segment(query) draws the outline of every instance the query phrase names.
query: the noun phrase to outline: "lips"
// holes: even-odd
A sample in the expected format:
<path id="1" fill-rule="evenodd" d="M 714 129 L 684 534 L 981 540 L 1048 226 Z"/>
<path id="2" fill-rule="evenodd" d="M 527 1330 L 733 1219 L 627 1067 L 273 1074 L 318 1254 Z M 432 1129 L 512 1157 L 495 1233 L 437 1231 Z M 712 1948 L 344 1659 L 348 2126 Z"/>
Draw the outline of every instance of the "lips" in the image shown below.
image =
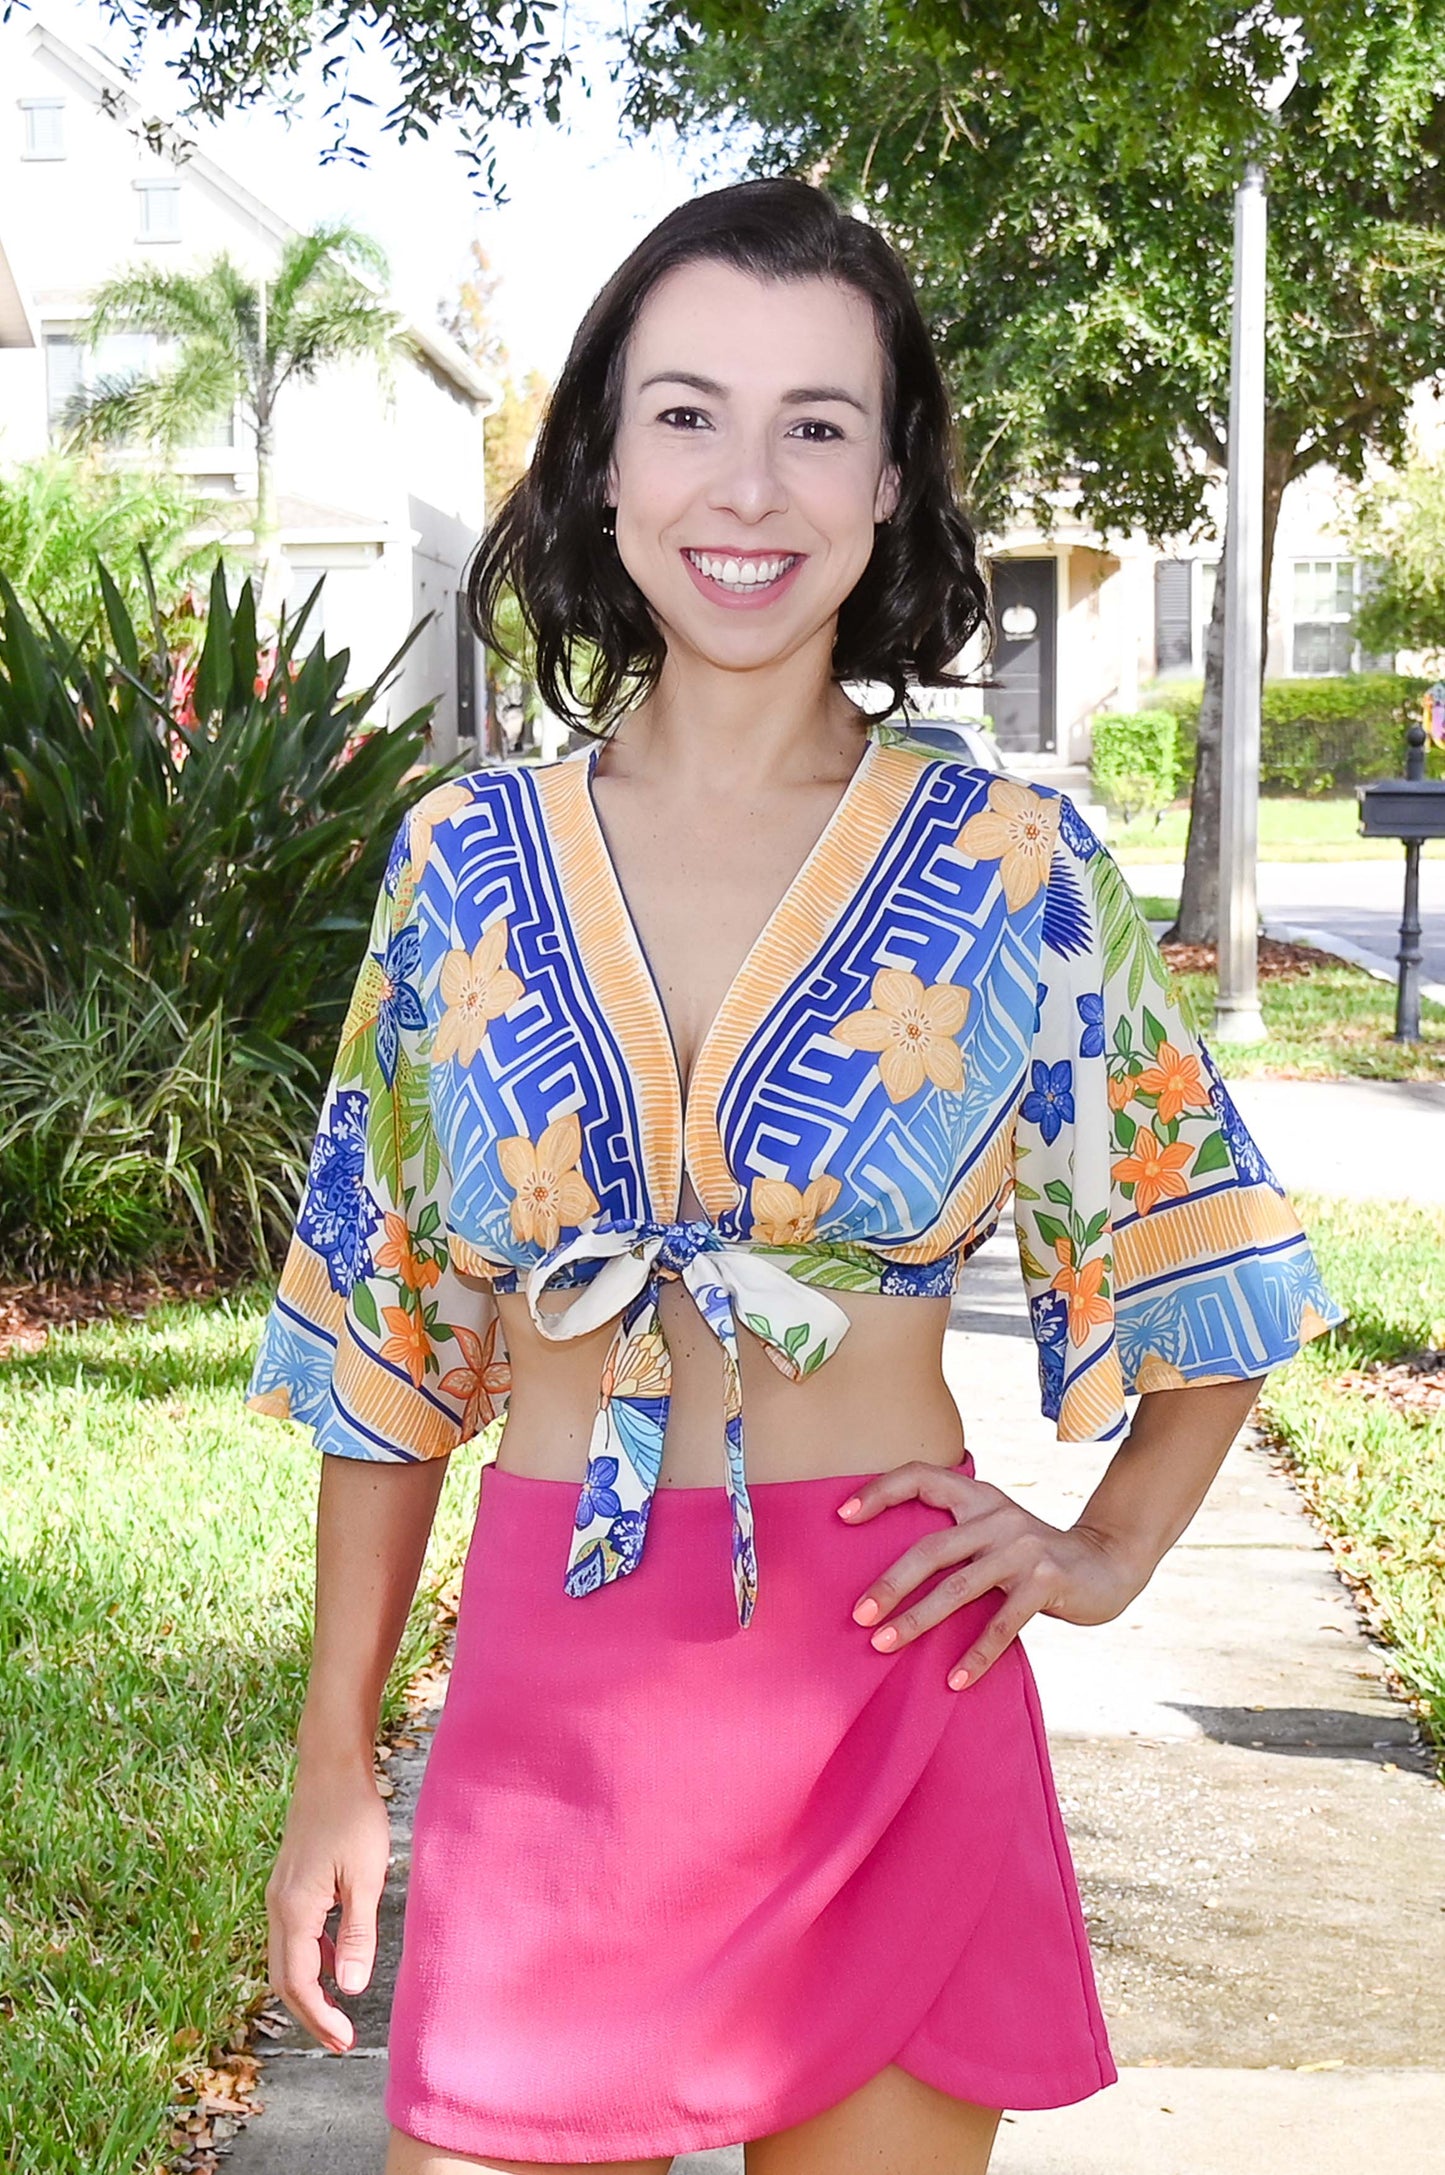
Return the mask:
<path id="1" fill-rule="evenodd" d="M 806 554 L 774 553 L 733 553 L 686 548 L 680 553 L 695 587 L 713 602 L 734 609 L 752 609 L 773 601 L 787 591 L 805 561 Z"/>

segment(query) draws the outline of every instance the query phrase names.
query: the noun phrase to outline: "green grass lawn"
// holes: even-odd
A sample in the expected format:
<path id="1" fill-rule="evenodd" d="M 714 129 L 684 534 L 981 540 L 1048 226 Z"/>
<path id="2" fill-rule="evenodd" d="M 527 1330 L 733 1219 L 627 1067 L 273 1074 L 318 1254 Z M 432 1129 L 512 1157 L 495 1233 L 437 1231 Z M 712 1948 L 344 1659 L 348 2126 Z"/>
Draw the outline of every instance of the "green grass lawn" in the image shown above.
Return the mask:
<path id="1" fill-rule="evenodd" d="M 1314 1242 L 1326 1282 L 1350 1312 L 1342 1329 L 1312 1342 L 1290 1366 L 1269 1377 L 1260 1413 L 1283 1449 L 1347 1576 L 1365 1587 L 1372 1619 L 1392 1648 L 1399 1677 L 1421 1704 L 1438 1743 L 1445 1747 L 1445 1415 L 1406 1415 L 1335 1383 L 1341 1372 L 1414 1351 L 1445 1348 L 1445 1212 L 1371 1201 L 1355 1203 L 1301 1198 L 1297 1205 Z"/>
<path id="2" fill-rule="evenodd" d="M 1256 1045 L 1210 1045 L 1223 1073 L 1232 1078 L 1271 1076 L 1305 1078 L 1348 1077 L 1445 1081 L 1445 1007 L 1422 1003 L 1422 1041 L 1411 1046 L 1394 1043 L 1395 986 L 1349 966 L 1322 967 L 1295 980 L 1261 980 L 1260 1002 L 1269 1039 Z M 1217 978 L 1213 974 L 1181 974 L 1189 1015 L 1208 1040 Z"/>
<path id="3" fill-rule="evenodd" d="M 146 1318 L 57 1333 L 43 1352 L 0 1362 L 0 1647 L 0 2017 L 0 2165 L 15 2175 L 126 2175 L 164 2160 L 170 2084 L 192 2031 L 214 2044 L 261 1988 L 265 1963 L 262 1890 L 281 1824 L 306 1654 L 317 1459 L 304 1432 L 246 1413 L 241 1399 L 262 1311 L 257 1297 L 162 1307 Z M 470 1462 L 448 1482 L 430 1562 L 390 1700 L 434 1643 L 435 1592 L 460 1562 L 479 1469 Z"/>
<path id="4" fill-rule="evenodd" d="M 1346 1077 L 1445 1080 L 1445 1008 L 1426 1000 L 1421 1007 L 1422 1042 L 1415 1046 L 1394 1043 L 1395 985 L 1347 965 L 1322 966 L 1295 980 L 1261 980 L 1260 1002 L 1270 1039 L 1258 1045 L 1220 1045 L 1213 1050 L 1222 1070 L 1232 1077 Z M 1209 1039 L 1216 983 L 1213 974 L 1191 973 L 1178 976 L 1194 1026 Z M 1135 890 L 1141 911 L 1151 923 L 1171 922 L 1178 911 L 1178 898 Z"/>
<path id="5" fill-rule="evenodd" d="M 1384 860 L 1402 862 L 1403 849 L 1398 841 L 1358 837 L 1358 805 L 1353 793 L 1346 797 L 1311 799 L 1299 797 L 1263 797 L 1259 804 L 1259 858 L 1268 861 L 1301 861 Z M 1107 843 L 1121 864 L 1131 866 L 1181 862 L 1184 856 L 1189 814 L 1187 801 L 1166 809 L 1156 825 L 1151 817 L 1110 826 Z M 1424 851 L 1428 857 L 1445 857 L 1445 841 L 1427 841 Z"/>

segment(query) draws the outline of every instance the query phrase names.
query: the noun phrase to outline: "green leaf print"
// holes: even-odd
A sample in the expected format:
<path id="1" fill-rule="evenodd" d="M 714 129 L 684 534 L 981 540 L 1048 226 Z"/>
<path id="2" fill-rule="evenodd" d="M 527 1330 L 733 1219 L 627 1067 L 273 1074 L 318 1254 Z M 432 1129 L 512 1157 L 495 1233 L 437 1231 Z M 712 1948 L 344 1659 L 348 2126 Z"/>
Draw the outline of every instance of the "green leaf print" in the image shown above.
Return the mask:
<path id="1" fill-rule="evenodd" d="M 1127 966 L 1128 1004 L 1137 1005 L 1148 973 L 1158 979 L 1157 950 L 1121 870 L 1107 853 L 1097 853 L 1088 864 L 1095 894 L 1096 916 L 1102 939 L 1106 978 L 1114 978 Z"/>
<path id="2" fill-rule="evenodd" d="M 828 1350 L 826 1344 L 819 1343 L 809 1352 L 803 1362 L 800 1372 L 803 1377 L 809 1376 L 823 1364 L 827 1356 Z"/>
<path id="3" fill-rule="evenodd" d="M 1071 1210 L 1073 1205 L 1072 1190 L 1068 1183 L 1058 1178 L 1047 1182 L 1044 1190 L 1046 1197 L 1057 1205 Z"/>
<path id="4" fill-rule="evenodd" d="M 1132 1148 L 1138 1129 L 1137 1123 L 1124 1111 L 1115 1113 L 1114 1124 L 1115 1137 L 1119 1146 L 1127 1152 Z"/>
<path id="5" fill-rule="evenodd" d="M 350 1295 L 352 1308 L 358 1319 L 373 1335 L 379 1335 L 381 1326 L 375 1297 L 367 1283 L 358 1281 L 353 1287 Z"/>
<path id="6" fill-rule="evenodd" d="M 1207 1136 L 1196 1152 L 1191 1175 L 1198 1175 L 1229 1168 L 1231 1159 L 1227 1143 L 1222 1132 L 1216 1129 Z"/>
<path id="7" fill-rule="evenodd" d="M 1165 1028 L 1149 1009 L 1145 1006 L 1142 1017 L 1144 1038 L 1150 1056 L 1155 1057 L 1161 1044 L 1168 1039 Z"/>
<path id="8" fill-rule="evenodd" d="M 747 1312 L 743 1318 L 746 1326 L 757 1336 L 769 1342 L 774 1342 L 773 1326 L 768 1318 L 753 1312 Z"/>
<path id="9" fill-rule="evenodd" d="M 808 1323 L 800 1322 L 792 1325 L 785 1333 L 783 1340 L 783 1349 L 790 1358 L 796 1358 L 800 1350 L 806 1345 L 810 1333 Z"/>
<path id="10" fill-rule="evenodd" d="M 1070 1234 L 1065 1223 L 1044 1213 L 1038 1213 L 1034 1219 L 1041 1238 L 1046 1245 L 1052 1246 L 1062 1239 L 1070 1239 Z"/>

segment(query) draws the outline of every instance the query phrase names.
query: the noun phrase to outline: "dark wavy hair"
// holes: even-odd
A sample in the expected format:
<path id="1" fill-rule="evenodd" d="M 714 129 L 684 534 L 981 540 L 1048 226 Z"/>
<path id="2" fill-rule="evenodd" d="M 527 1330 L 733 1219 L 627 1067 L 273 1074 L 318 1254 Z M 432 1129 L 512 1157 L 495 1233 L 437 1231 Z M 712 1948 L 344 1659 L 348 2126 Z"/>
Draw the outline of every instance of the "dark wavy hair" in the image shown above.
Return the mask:
<path id="1" fill-rule="evenodd" d="M 474 625 L 488 647 L 514 658 L 501 624 L 504 594 L 513 591 L 534 650 L 536 680 L 549 707 L 583 731 L 601 731 L 655 685 L 666 652 L 661 630 L 604 528 L 608 471 L 619 413 L 627 343 L 643 303 L 661 277 L 682 264 L 711 259 L 767 279 L 831 278 L 855 289 L 872 307 L 884 360 L 884 439 L 901 483 L 895 514 L 876 528 L 871 560 L 839 610 L 832 664 L 833 679 L 886 682 L 894 698 L 882 718 L 903 705 L 908 684 L 964 685 L 947 667 L 980 628 L 991 633 L 988 591 L 977 561 L 975 533 L 956 497 L 950 408 L 943 378 L 905 266 L 876 229 L 846 213 L 826 191 L 794 178 L 751 180 L 702 194 L 668 214 L 639 244 L 596 296 L 577 332 L 547 408 L 529 469 L 507 496 L 476 549 L 465 588 Z"/>

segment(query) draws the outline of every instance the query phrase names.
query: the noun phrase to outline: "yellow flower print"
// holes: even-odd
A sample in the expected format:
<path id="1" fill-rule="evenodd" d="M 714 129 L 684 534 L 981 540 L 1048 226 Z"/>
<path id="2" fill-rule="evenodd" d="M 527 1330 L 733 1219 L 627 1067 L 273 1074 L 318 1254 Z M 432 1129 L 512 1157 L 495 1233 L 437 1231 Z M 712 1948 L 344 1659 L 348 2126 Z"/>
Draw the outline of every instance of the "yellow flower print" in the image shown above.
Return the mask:
<path id="1" fill-rule="evenodd" d="M 615 1358 L 611 1352 L 604 1363 L 599 1401 L 605 1407 L 615 1398 L 656 1398 L 668 1395 L 671 1387 L 671 1368 L 668 1348 L 660 1330 L 649 1330 L 623 1340 L 623 1349 Z"/>
<path id="2" fill-rule="evenodd" d="M 548 1125 L 535 1145 L 525 1136 L 510 1136 L 498 1142 L 498 1157 L 504 1175 L 516 1193 L 510 1213 L 514 1233 L 522 1243 L 535 1242 L 547 1250 L 556 1244 L 562 1227 L 575 1227 L 600 1208 L 596 1197 L 576 1167 L 582 1148 L 581 1122 L 574 1111 Z"/>
<path id="3" fill-rule="evenodd" d="M 435 788 L 421 797 L 410 812 L 410 863 L 413 882 L 419 882 L 430 852 L 434 827 L 470 804 L 473 797 L 470 789 L 459 783 L 448 783 Z"/>
<path id="4" fill-rule="evenodd" d="M 1028 902 L 1047 878 L 1059 822 L 1058 801 L 1047 800 L 1028 787 L 1010 779 L 996 778 L 990 783 L 987 809 L 974 814 L 963 826 L 956 840 L 957 850 L 979 860 L 998 859 L 1008 910 L 1016 911 Z"/>
<path id="5" fill-rule="evenodd" d="M 458 948 L 448 952 L 441 967 L 440 986 L 445 1008 L 433 1041 L 432 1064 L 441 1064 L 454 1057 L 465 1065 L 475 1060 L 491 1020 L 504 1014 L 523 992 L 524 984 L 503 962 L 508 940 L 508 924 L 503 918 L 490 926 L 470 953 Z"/>
<path id="6" fill-rule="evenodd" d="M 381 1357 L 404 1368 L 417 1388 L 422 1387 L 432 1348 L 426 1325 L 420 1313 L 397 1307 L 387 1306 L 380 1310 L 382 1319 L 390 1333 L 380 1346 Z"/>
<path id="7" fill-rule="evenodd" d="M 833 1038 L 855 1049 L 879 1052 L 879 1076 L 891 1101 L 898 1103 L 917 1092 L 927 1078 L 940 1088 L 959 1092 L 964 1084 L 964 1062 L 956 1039 L 968 1011 L 969 991 L 945 982 L 926 988 L 918 976 L 906 970 L 885 968 L 876 973 L 871 986 L 872 1006 L 844 1018 L 829 1030 Z"/>
<path id="8" fill-rule="evenodd" d="M 841 1181 L 826 1173 L 812 1179 L 803 1191 L 786 1181 L 755 1176 L 750 1190 L 753 1239 L 767 1245 L 782 1246 L 808 1243 L 813 1237 L 818 1219 L 832 1207 L 841 1193 Z"/>

